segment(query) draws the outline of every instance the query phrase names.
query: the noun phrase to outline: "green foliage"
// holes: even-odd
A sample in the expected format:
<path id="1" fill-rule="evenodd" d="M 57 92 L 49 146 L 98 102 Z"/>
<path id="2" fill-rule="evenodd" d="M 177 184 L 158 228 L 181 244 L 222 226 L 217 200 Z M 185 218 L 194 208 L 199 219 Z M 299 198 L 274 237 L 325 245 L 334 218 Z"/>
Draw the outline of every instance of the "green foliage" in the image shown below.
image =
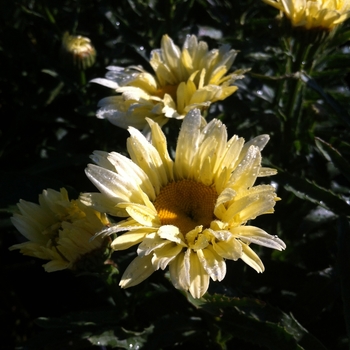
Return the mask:
<path id="1" fill-rule="evenodd" d="M 280 310 L 265 303 L 259 300 L 246 298 L 232 298 L 216 295 L 203 298 L 204 300 L 198 301 L 193 299 L 190 301 L 207 312 L 216 316 L 218 321 L 218 327 L 232 336 L 248 340 L 256 345 L 263 344 L 270 349 L 317 349 L 324 350 L 325 348 L 319 341 L 312 336 L 296 321 L 292 315 L 287 315 Z M 251 337 L 251 333 L 254 328 L 254 337 Z"/>
<path id="2" fill-rule="evenodd" d="M 315 350 L 319 349 L 340 350 L 347 349 L 350 335 L 350 229 L 350 119 L 349 20 L 327 39 L 296 32 L 276 18 L 277 11 L 261 1 L 195 0 L 101 0 L 69 1 L 21 0 L 1 4 L 0 53 L 2 72 L 0 79 L 0 107 L 2 122 L 0 134 L 1 252 L 2 279 L 0 316 L 6 321 L 1 330 L 1 349 L 155 349 L 175 349 L 182 348 L 259 350 L 268 349 Z M 284 240 L 288 246 L 285 252 L 258 251 L 267 269 L 263 274 L 257 274 L 241 262 L 228 262 L 228 274 L 222 282 L 212 282 L 207 294 L 201 300 L 194 300 L 174 288 L 160 270 L 141 284 L 125 291 L 118 287 L 118 276 L 75 276 L 66 271 L 49 274 L 42 271 L 41 261 L 8 251 L 8 247 L 22 241 L 9 219 L 19 198 L 35 202 L 43 189 L 66 187 L 74 199 L 82 192 L 95 191 L 83 172 L 94 149 L 125 153 L 127 132 L 95 117 L 98 100 L 111 94 L 109 89 L 89 83 L 91 79 L 104 76 L 108 65 L 140 65 L 151 71 L 148 61 L 151 49 L 158 48 L 163 34 L 168 34 L 180 47 L 187 34 L 196 34 L 213 49 L 227 43 L 239 51 L 233 69 L 252 68 L 244 79 L 238 81 L 239 90 L 229 98 L 211 106 L 206 119 L 219 118 L 227 125 L 229 135 L 237 134 L 248 140 L 259 134 L 269 134 L 271 139 L 263 152 L 263 163 L 280 171 L 271 178 L 282 201 L 277 203 L 275 214 L 258 218 L 254 224 Z M 89 36 L 97 52 L 95 64 L 82 72 L 63 62 L 60 53 L 62 36 L 67 31 L 73 35 Z M 114 253 L 112 257 L 122 273 L 135 254 L 132 250 L 123 255 Z M 177 133 L 179 124 L 175 122 L 166 127 Z"/>

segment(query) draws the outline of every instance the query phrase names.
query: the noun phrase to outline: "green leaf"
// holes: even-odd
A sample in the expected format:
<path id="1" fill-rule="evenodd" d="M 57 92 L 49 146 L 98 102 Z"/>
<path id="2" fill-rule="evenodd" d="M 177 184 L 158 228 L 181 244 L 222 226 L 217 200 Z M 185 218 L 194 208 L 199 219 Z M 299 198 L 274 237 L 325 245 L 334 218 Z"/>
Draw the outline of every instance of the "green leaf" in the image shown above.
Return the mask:
<path id="1" fill-rule="evenodd" d="M 345 30 L 347 31 L 338 31 L 334 37 L 331 40 L 329 44 L 329 47 L 337 47 L 349 41 L 350 37 L 350 30 Z"/>
<path id="2" fill-rule="evenodd" d="M 113 348 L 130 349 L 141 349 L 146 342 L 148 335 L 152 333 L 153 329 L 153 325 L 152 327 L 147 328 L 142 332 L 133 332 L 125 330 L 121 330 L 125 333 L 126 339 L 120 339 L 121 337 L 120 335 L 116 335 L 113 330 L 108 330 L 98 335 L 94 335 L 89 337 L 88 338 L 92 345 L 105 346 L 109 346 Z"/>
<path id="3" fill-rule="evenodd" d="M 110 310 L 100 309 L 102 310 L 80 312 L 67 314 L 60 318 L 55 318 L 41 317 L 35 320 L 35 323 L 41 327 L 49 329 L 65 329 L 84 328 L 92 326 L 102 326 L 108 324 L 116 324 L 123 316 L 119 310 Z"/>
<path id="4" fill-rule="evenodd" d="M 311 88 L 317 92 L 330 106 L 339 117 L 345 122 L 349 125 L 350 125 L 350 116 L 348 111 L 341 105 L 331 96 L 324 91 L 316 82 L 316 81 L 309 76 L 302 72 L 301 77 L 302 81 L 307 84 L 307 86 Z"/>
<path id="5" fill-rule="evenodd" d="M 118 347 L 126 349 L 125 348 L 126 344 L 126 340 L 119 340 L 112 330 L 109 330 L 102 333 L 102 334 L 91 336 L 89 337 L 89 341 L 90 341 L 92 345 L 105 346 L 109 346 L 113 348 Z"/>
<path id="6" fill-rule="evenodd" d="M 140 349 L 147 340 L 148 336 L 153 332 L 153 326 L 147 328 L 142 332 L 137 332 L 129 331 L 120 327 L 119 322 L 123 318 L 123 314 L 118 309 L 108 310 L 102 309 L 97 311 L 72 313 L 59 318 L 47 318 L 41 317 L 34 322 L 46 330 L 28 342 L 29 349 L 48 349 L 46 348 L 57 349 L 66 348 L 70 342 L 74 343 L 78 350 L 82 348 L 78 346 L 83 342 L 87 344 L 103 346 L 111 346 L 112 348 L 131 349 Z"/>
<path id="7" fill-rule="evenodd" d="M 337 263 L 338 267 L 340 276 L 341 291 L 343 302 L 344 313 L 347 330 L 347 334 L 350 339 L 350 225 L 348 220 L 344 217 L 340 217 L 338 220 L 338 241 L 337 239 L 338 247 Z"/>
<path id="8" fill-rule="evenodd" d="M 191 314 L 190 314 L 179 311 L 175 313 L 171 312 L 167 313 L 156 319 L 154 323 L 154 329 L 152 334 L 147 341 L 147 348 L 152 349 L 166 349 L 173 346 L 175 343 L 186 345 L 191 348 L 189 344 L 194 342 L 199 346 L 197 347 L 203 349 L 208 340 L 204 335 L 206 331 L 203 321 L 200 317 L 191 317 Z"/>
<path id="9" fill-rule="evenodd" d="M 350 216 L 350 206 L 340 197 L 329 190 L 325 189 L 310 181 L 309 180 L 294 176 L 286 172 L 279 170 L 279 176 L 286 190 L 291 192 L 295 194 L 298 198 L 304 199 L 321 206 L 331 211 L 337 215 L 341 215 Z"/>
<path id="10" fill-rule="evenodd" d="M 295 318 L 268 304 L 256 299 L 244 298 L 233 298 L 220 295 L 206 295 L 197 301 L 189 296 L 189 301 L 199 308 L 215 316 L 220 328 L 229 332 L 235 337 L 240 338 L 252 343 L 262 345 L 273 350 L 300 350 L 304 349 L 325 350 L 325 347 L 294 319 Z"/>
<path id="11" fill-rule="evenodd" d="M 333 162 L 335 167 L 350 181 L 350 163 L 341 155 L 339 151 L 332 147 L 332 146 L 321 139 L 317 137 L 315 139 L 316 145 L 321 152 L 328 161 Z"/>

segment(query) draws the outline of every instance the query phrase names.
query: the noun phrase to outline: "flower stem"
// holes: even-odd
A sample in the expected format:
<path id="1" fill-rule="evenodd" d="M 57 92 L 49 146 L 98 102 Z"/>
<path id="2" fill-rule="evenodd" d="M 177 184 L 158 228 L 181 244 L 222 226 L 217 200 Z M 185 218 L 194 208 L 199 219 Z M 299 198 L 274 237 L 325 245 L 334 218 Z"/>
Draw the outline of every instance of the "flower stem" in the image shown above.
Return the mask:
<path id="1" fill-rule="evenodd" d="M 312 126 L 312 120 L 302 120 L 303 109 L 304 105 L 304 99 L 306 87 L 301 79 L 301 74 L 305 72 L 310 75 L 316 63 L 317 54 L 322 45 L 325 33 L 321 31 L 303 30 L 296 28 L 292 28 L 290 38 L 287 42 L 289 54 L 286 61 L 285 72 L 286 76 L 289 76 L 285 84 L 285 96 L 283 101 L 285 122 L 283 126 L 283 132 L 285 136 L 285 145 L 289 148 L 289 152 L 293 153 L 299 150 L 295 142 L 302 138 L 304 129 L 307 133 Z M 304 127 L 301 129 L 301 124 Z"/>
<path id="2" fill-rule="evenodd" d="M 119 271 L 112 265 L 109 265 L 109 268 L 99 275 L 101 279 L 104 283 L 107 290 L 115 305 L 115 306 L 120 307 L 123 305 L 123 298 L 124 298 L 121 292 L 121 289 L 118 284 L 118 280 L 117 275 L 119 275 Z"/>

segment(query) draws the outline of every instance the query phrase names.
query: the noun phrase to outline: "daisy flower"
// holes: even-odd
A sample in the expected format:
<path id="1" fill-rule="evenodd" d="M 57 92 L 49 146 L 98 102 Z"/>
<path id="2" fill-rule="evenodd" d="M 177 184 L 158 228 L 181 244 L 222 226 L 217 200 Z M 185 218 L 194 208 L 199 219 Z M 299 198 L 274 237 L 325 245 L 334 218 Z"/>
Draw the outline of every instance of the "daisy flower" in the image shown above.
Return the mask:
<path id="1" fill-rule="evenodd" d="M 329 30 L 331 30 L 338 25 L 346 20 L 350 17 L 350 0 L 262 0 L 266 3 L 280 10 L 291 22 L 294 27 L 303 27 L 307 29 L 319 28 Z"/>
<path id="2" fill-rule="evenodd" d="M 285 243 L 276 236 L 269 234 L 257 227 L 250 225 L 250 221 L 262 214 L 273 213 L 275 203 L 278 199 L 273 186 L 267 184 L 253 186 L 257 178 L 276 174 L 275 170 L 261 166 L 261 151 L 269 139 L 268 135 L 261 135 L 246 143 L 242 137 L 234 136 L 228 140 L 226 127 L 216 118 L 206 125 L 198 109 L 189 112 L 183 122 L 179 135 L 174 160 L 168 155 L 166 138 L 159 125 L 150 119 L 146 119 L 151 129 L 151 143 L 135 128 L 129 127 L 130 136 L 127 141 L 127 148 L 131 159 L 115 152 L 110 153 L 95 151 L 92 158 L 97 165 L 90 164 L 86 171 L 88 177 L 101 193 L 86 193 L 81 195 L 81 200 L 96 209 L 125 219 L 101 232 L 101 236 L 123 232 L 110 245 L 115 250 L 123 250 L 138 244 L 137 256 L 130 264 L 121 278 L 120 286 L 126 288 L 139 284 L 157 270 L 169 267 L 171 281 L 176 288 L 189 291 L 194 298 L 199 298 L 207 291 L 210 279 L 220 281 L 226 276 L 226 259 L 236 260 L 241 259 L 258 272 L 264 272 L 264 264 L 250 246 L 255 244 L 283 251 Z"/>
<path id="3" fill-rule="evenodd" d="M 154 70 L 154 74 L 149 73 L 139 66 L 132 66 L 125 68 L 113 66 L 107 67 L 109 71 L 105 79 L 100 77 L 91 81 L 114 89 L 117 95 L 102 99 L 98 104 L 100 108 L 97 113 L 97 117 L 107 119 L 112 123 L 120 127 L 125 128 L 132 126 L 138 129 L 143 129 L 148 126 L 145 117 L 152 119 L 162 126 L 171 118 L 183 119 L 187 112 L 194 108 L 205 110 L 214 102 L 223 100 L 234 93 L 238 89 L 233 84 L 235 80 L 243 78 L 243 73 L 247 71 L 243 69 L 228 73 L 238 52 L 231 49 L 228 45 L 224 45 L 217 49 L 209 50 L 206 42 L 197 40 L 196 35 L 188 35 L 181 50 L 168 35 L 164 35 L 161 41 L 161 48 L 151 51 L 150 64 Z"/>
<path id="4" fill-rule="evenodd" d="M 39 196 L 39 204 L 29 202 L 22 200 L 17 204 L 19 212 L 14 214 L 11 220 L 13 224 L 17 229 L 28 241 L 13 245 L 8 249 L 13 250 L 19 249 L 22 254 L 50 261 L 44 265 L 45 271 L 50 272 L 66 269 L 70 269 L 74 270 L 83 257 L 100 249 L 104 252 L 107 245 L 106 240 L 100 237 L 90 242 L 90 238 L 103 229 L 109 222 L 105 214 L 102 214 L 89 207 L 87 207 L 77 200 L 69 200 L 67 190 L 63 188 L 59 192 L 52 189 L 45 190 Z"/>

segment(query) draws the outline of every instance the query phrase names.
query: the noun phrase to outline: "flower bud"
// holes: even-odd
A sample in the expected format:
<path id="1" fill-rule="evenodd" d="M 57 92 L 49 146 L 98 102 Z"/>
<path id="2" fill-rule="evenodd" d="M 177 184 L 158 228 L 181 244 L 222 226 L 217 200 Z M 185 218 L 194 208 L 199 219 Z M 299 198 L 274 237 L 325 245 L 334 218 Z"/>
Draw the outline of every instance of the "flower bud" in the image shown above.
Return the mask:
<path id="1" fill-rule="evenodd" d="M 95 62 L 96 55 L 96 51 L 89 38 L 81 36 L 70 35 L 67 31 L 63 37 L 62 41 L 61 54 L 63 59 L 67 64 L 72 65 L 76 67 L 81 70 L 84 70 L 92 66 Z"/>

